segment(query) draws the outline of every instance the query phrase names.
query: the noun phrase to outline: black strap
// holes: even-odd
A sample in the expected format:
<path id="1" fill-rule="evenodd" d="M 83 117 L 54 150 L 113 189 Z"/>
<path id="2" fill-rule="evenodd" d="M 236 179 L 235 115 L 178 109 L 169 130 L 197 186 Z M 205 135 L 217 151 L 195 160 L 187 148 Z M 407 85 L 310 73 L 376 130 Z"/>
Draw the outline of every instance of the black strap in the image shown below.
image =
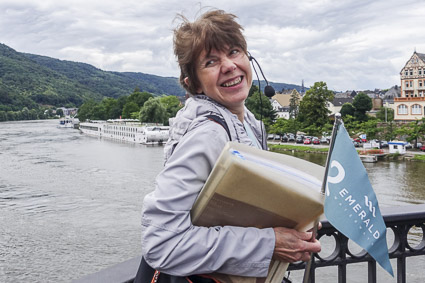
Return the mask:
<path id="1" fill-rule="evenodd" d="M 223 119 L 216 115 L 211 114 L 206 116 L 208 119 L 213 121 L 221 125 L 226 131 L 228 135 L 230 141 L 232 141 L 231 135 L 227 124 L 224 119 Z"/>
<path id="2" fill-rule="evenodd" d="M 155 273 L 155 270 L 147 264 L 143 257 L 142 258 L 137 274 L 133 282 L 136 283 L 148 283 L 152 282 L 152 279 Z M 175 276 L 166 274 L 161 272 L 158 277 L 157 283 L 186 283 L 191 282 L 185 277 Z M 200 276 L 193 275 L 188 277 L 193 283 L 211 283 L 215 282 L 212 279 L 200 277 Z"/>

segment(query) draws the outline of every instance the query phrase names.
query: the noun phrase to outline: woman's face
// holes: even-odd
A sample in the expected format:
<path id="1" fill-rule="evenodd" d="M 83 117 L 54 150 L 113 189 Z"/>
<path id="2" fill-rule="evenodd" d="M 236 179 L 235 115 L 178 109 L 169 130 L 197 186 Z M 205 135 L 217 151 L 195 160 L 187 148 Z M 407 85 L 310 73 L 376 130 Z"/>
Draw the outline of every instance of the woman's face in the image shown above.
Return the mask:
<path id="1" fill-rule="evenodd" d="M 200 55 L 197 66 L 197 74 L 201 85 L 196 93 L 203 93 L 212 99 L 223 105 L 233 113 L 240 113 L 244 106 L 244 102 L 248 95 L 252 82 L 252 73 L 248 57 L 239 47 L 226 47 L 224 51 L 212 50 L 208 55 L 205 50 Z"/>

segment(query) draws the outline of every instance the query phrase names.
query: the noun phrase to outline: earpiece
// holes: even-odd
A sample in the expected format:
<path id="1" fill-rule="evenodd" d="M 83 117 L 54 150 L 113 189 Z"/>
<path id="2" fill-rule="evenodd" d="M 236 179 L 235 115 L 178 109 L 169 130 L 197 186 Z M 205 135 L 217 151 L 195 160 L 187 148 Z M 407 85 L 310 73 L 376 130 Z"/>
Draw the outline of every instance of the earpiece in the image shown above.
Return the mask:
<path id="1" fill-rule="evenodd" d="M 257 77 L 260 95 L 259 97 L 260 99 L 260 115 L 261 115 L 260 119 L 262 122 L 263 116 L 263 108 L 261 96 L 261 87 L 259 78 L 258 74 L 254 65 L 254 61 L 256 63 L 266 83 L 266 86 L 264 90 L 264 94 L 269 98 L 273 97 L 275 95 L 275 91 L 273 87 L 269 85 L 269 84 L 259 64 L 255 58 L 248 52 L 248 58 L 252 65 L 254 71 Z M 263 128 L 263 124 L 261 121 L 261 128 L 262 138 L 263 144 L 265 140 Z"/>
<path id="2" fill-rule="evenodd" d="M 264 79 L 266 83 L 266 86 L 264 90 L 264 94 L 268 97 L 270 98 L 274 96 L 275 95 L 275 91 L 274 88 L 270 85 L 263 72 L 257 60 L 248 52 L 248 57 L 250 62 L 251 60 L 251 63 L 256 74 L 257 74 L 257 78 L 259 86 L 260 92 L 261 92 L 260 82 L 256 71 L 253 63 L 255 62 L 258 67 L 260 71 L 262 76 Z"/>

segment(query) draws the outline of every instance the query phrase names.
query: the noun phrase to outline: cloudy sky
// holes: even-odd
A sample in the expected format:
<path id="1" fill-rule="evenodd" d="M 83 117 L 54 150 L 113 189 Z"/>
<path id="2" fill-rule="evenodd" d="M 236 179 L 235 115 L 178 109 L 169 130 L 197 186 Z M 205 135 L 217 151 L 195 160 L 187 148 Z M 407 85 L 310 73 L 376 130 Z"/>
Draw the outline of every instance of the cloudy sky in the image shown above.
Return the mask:
<path id="1" fill-rule="evenodd" d="M 173 21 L 178 12 L 194 20 L 201 7 L 214 7 L 236 14 L 244 27 L 249 49 L 260 63 L 268 80 L 276 82 L 300 84 L 303 79 L 307 87 L 318 81 L 325 81 L 330 89 L 341 91 L 349 90 L 384 89 L 400 83 L 399 72 L 415 50 L 419 53 L 425 53 L 425 0 L 379 0 L 375 1 L 357 0 L 305 0 L 289 1 L 281 0 L 207 1 L 175 0 L 0 0 L 0 42 L 18 51 L 91 64 L 103 70 L 140 72 L 164 76 L 178 77 L 179 72 L 172 50 L 172 30 L 178 22 Z"/>

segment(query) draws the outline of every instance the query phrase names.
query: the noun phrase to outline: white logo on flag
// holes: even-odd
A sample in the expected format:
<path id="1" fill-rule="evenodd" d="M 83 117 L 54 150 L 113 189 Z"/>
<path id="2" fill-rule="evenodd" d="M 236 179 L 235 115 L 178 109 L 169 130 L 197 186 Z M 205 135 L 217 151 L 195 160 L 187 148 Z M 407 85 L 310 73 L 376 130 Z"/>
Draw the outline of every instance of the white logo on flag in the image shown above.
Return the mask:
<path id="1" fill-rule="evenodd" d="M 375 207 L 373 207 L 371 200 L 370 202 L 367 196 L 365 194 L 365 204 L 368 208 L 369 207 L 370 212 L 372 212 L 373 217 L 377 217 L 375 215 Z"/>
<path id="2" fill-rule="evenodd" d="M 334 168 L 335 167 L 338 171 L 337 175 L 333 177 L 328 175 L 327 179 L 326 190 L 326 195 L 329 196 L 330 194 L 328 183 L 336 184 L 341 182 L 345 177 L 345 171 L 343 167 L 338 161 L 334 160 L 333 159 L 330 165 L 330 168 Z"/>

